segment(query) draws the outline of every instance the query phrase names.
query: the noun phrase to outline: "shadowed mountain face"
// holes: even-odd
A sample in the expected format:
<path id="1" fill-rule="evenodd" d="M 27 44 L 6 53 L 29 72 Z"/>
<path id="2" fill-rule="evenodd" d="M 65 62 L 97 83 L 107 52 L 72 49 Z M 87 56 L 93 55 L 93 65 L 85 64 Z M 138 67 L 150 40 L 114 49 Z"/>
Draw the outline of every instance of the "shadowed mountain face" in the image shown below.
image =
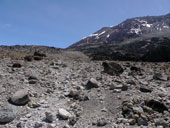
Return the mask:
<path id="1" fill-rule="evenodd" d="M 69 47 L 71 49 L 80 50 L 86 53 L 92 57 L 92 59 L 99 60 L 103 60 L 107 59 L 112 60 L 132 60 L 155 61 L 170 61 L 169 57 L 168 56 L 169 52 L 165 50 L 160 50 L 163 46 L 165 49 L 169 49 L 170 45 L 170 14 L 166 14 L 168 15 L 159 16 L 155 16 L 139 17 L 131 19 L 129 19 L 116 26 L 110 27 L 105 27 L 98 31 L 84 38 L 78 42 L 74 44 Z M 153 57 L 156 59 L 152 59 L 151 55 L 152 51 L 157 54 L 161 54 L 161 56 Z M 157 52 L 158 49 L 158 53 Z"/>

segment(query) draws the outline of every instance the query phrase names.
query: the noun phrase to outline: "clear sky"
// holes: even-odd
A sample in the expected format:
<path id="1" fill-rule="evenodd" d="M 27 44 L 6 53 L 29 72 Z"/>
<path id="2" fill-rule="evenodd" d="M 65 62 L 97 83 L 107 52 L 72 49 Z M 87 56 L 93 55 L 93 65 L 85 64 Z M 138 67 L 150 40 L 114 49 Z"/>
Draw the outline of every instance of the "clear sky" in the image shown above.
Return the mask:
<path id="1" fill-rule="evenodd" d="M 161 15 L 165 14 L 170 13 L 170 0 L 0 0 L 0 45 L 37 45 L 44 45 L 65 48 L 74 43 L 78 41 L 85 36 L 87 36 L 92 33 L 103 27 L 116 25 L 128 18 L 139 16 L 144 16 Z"/>

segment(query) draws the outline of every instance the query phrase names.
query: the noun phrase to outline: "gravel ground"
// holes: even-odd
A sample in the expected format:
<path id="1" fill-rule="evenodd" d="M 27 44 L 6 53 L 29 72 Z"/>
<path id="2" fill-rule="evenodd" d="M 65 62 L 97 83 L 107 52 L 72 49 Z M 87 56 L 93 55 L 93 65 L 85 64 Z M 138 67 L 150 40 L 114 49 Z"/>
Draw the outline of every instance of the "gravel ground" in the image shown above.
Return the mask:
<path id="1" fill-rule="evenodd" d="M 108 128 L 144 128 L 142 127 L 151 128 L 170 128 L 170 118 L 170 63 L 125 62 L 117 61 L 109 61 L 108 64 L 115 63 L 119 65 L 114 67 L 112 66 L 106 71 L 102 61 L 92 61 L 86 56 L 83 53 L 74 51 L 63 51 L 53 54 L 47 54 L 39 60 L 27 61 L 22 57 L 26 55 L 23 53 L 19 56 L 14 57 L 15 55 L 11 57 L 11 53 L 7 54 L 9 51 L 4 54 L 1 51 L 0 72 L 0 128 L 95 128 L 99 127 Z M 21 93 L 17 94 L 17 98 L 21 98 L 17 102 L 29 101 L 23 105 L 16 105 L 16 103 L 11 103 L 9 99 L 14 97 L 14 94 L 20 90 L 29 90 L 21 96 Z M 5 107 L 7 111 L 5 114 L 7 120 L 11 119 L 9 122 L 5 123 L 3 118 L 4 110 Z M 112 72 L 116 72 L 116 75 L 109 75 L 110 70 Z M 123 72 L 118 70 L 121 66 Z M 20 64 L 20 66 L 13 65 L 15 64 Z M 12 114 L 14 118 L 11 120 Z M 28 54 L 33 56 L 33 53 Z"/>

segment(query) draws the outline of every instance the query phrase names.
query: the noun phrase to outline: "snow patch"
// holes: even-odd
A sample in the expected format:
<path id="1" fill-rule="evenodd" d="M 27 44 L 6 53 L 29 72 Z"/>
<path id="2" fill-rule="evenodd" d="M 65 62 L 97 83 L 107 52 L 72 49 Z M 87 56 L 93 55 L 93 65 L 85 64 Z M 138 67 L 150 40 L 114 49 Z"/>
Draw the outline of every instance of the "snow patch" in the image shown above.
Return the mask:
<path id="1" fill-rule="evenodd" d="M 149 27 L 150 28 L 152 24 L 148 24 L 146 23 L 147 24 L 142 24 L 142 26 L 147 27 Z"/>
<path id="2" fill-rule="evenodd" d="M 153 24 L 148 24 L 148 22 L 144 20 L 137 19 L 135 20 L 139 22 L 143 24 L 140 24 L 145 27 L 149 27 L 149 29 L 152 25 Z"/>
<path id="3" fill-rule="evenodd" d="M 88 37 L 84 37 L 82 38 L 83 40 L 87 38 Z"/>
<path id="4" fill-rule="evenodd" d="M 95 35 L 95 39 L 99 39 L 99 36 L 103 35 L 106 31 L 104 31 L 98 34 L 99 33 L 97 33 L 89 35 L 88 37 L 94 37 Z"/>
<path id="5" fill-rule="evenodd" d="M 141 33 L 141 29 L 139 28 L 131 28 L 130 33 L 134 33 L 139 34 L 140 31 Z"/>
<path id="6" fill-rule="evenodd" d="M 92 34 L 87 37 L 99 36 L 98 35 L 100 34 Z"/>
<path id="7" fill-rule="evenodd" d="M 108 38 L 111 36 L 108 34 L 107 37 Z"/>
<path id="8" fill-rule="evenodd" d="M 106 31 L 104 31 L 100 33 L 99 36 L 104 34 Z"/>
<path id="9" fill-rule="evenodd" d="M 135 20 L 141 23 L 147 23 L 147 21 L 139 19 L 137 19 Z"/>
<path id="10" fill-rule="evenodd" d="M 99 33 L 97 33 L 89 35 L 88 37 L 99 36 L 105 33 L 107 31 L 104 31 L 98 34 Z"/>

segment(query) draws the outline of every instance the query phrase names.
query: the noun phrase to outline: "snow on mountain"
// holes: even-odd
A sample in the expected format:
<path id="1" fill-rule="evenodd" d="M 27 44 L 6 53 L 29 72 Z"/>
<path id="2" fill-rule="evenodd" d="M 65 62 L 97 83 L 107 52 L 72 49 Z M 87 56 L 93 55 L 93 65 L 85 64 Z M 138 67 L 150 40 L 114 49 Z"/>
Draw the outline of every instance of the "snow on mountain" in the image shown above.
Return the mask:
<path id="1" fill-rule="evenodd" d="M 170 14 L 166 14 L 168 15 L 156 16 L 152 16 L 140 17 L 129 19 L 115 26 L 105 27 L 98 31 L 84 38 L 71 46 L 69 47 L 71 48 L 75 48 L 81 46 L 85 46 L 93 44 L 99 44 L 104 43 L 102 44 L 109 43 L 119 43 L 128 39 L 139 37 L 143 35 L 157 32 L 161 31 L 165 31 L 170 29 Z"/>

